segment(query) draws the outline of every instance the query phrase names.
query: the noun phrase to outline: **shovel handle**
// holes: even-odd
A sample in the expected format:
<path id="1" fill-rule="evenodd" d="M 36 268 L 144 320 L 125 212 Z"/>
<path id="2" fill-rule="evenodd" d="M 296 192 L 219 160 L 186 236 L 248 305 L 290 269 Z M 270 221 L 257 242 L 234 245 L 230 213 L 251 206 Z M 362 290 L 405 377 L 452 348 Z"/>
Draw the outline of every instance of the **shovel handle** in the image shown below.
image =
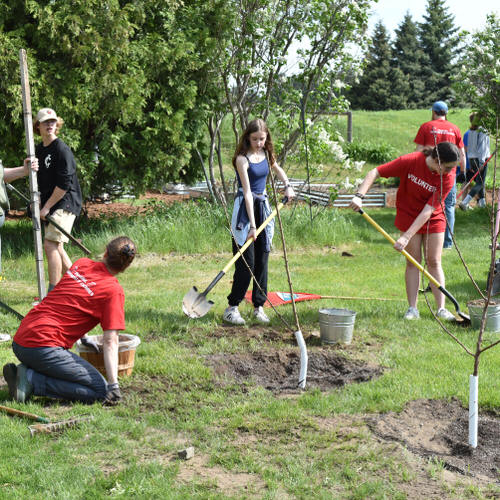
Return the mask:
<path id="1" fill-rule="evenodd" d="M 401 252 L 409 262 L 410 262 L 422 272 L 423 272 L 428 279 L 437 287 L 443 292 L 444 290 L 438 281 L 419 263 L 404 249 Z M 374 227 L 389 241 L 394 245 L 396 241 L 376 222 L 367 214 L 360 208 L 359 213 Z"/>
<path id="2" fill-rule="evenodd" d="M 480 169 L 478 169 L 471 179 L 465 184 L 463 186 L 459 193 L 457 194 L 456 199 L 458 200 L 462 194 L 465 189 L 466 189 L 479 173 L 483 171 L 491 159 L 496 153 L 497 149 L 495 149 L 495 150 L 486 160 Z"/>
<path id="3" fill-rule="evenodd" d="M 65 236 L 69 238 L 72 243 L 80 248 L 86 255 L 90 255 L 91 251 L 87 248 L 79 241 L 57 223 L 55 222 L 51 216 L 48 215 L 45 217 L 48 222 L 54 226 L 65 235 Z"/>
<path id="4" fill-rule="evenodd" d="M 228 262 L 221 272 L 225 274 L 229 269 L 238 259 L 253 242 L 253 239 L 248 239 L 242 247 L 240 247 L 238 251 L 229 262 Z M 257 237 L 265 228 L 269 223 L 276 215 L 278 211 L 284 206 L 284 202 L 281 202 L 271 213 L 257 229 L 256 232 Z"/>
<path id="5" fill-rule="evenodd" d="M 469 316 L 461 312 L 457 300 L 419 263 L 406 251 L 402 250 L 401 252 L 409 262 L 410 262 L 422 272 L 423 272 L 428 279 L 452 302 L 458 315 L 468 324 L 471 322 Z M 367 214 L 360 208 L 359 213 L 388 240 L 394 245 L 395 240 L 379 225 Z"/>
<path id="6" fill-rule="evenodd" d="M 0 300 L 0 307 L 4 309 L 8 312 L 12 314 L 18 318 L 19 320 L 23 320 L 24 318 L 25 317 L 12 308 L 5 303 Z"/>
<path id="7" fill-rule="evenodd" d="M 27 418 L 38 422 L 45 423 L 49 423 L 49 419 L 39 416 L 35 414 L 19 410 L 10 407 L 4 406 L 0 406 L 0 410 L 9 414 L 13 415 Z"/>
<path id="8" fill-rule="evenodd" d="M 68 237 L 70 241 L 84 251 L 85 254 L 90 255 L 91 251 L 84 246 L 84 245 L 57 223 L 53 219 L 51 216 L 47 215 L 45 219 L 60 231 L 67 237 Z M 17 194 L 22 198 L 28 203 L 31 203 L 31 200 L 23 193 L 10 184 L 6 183 L 7 188 Z"/>

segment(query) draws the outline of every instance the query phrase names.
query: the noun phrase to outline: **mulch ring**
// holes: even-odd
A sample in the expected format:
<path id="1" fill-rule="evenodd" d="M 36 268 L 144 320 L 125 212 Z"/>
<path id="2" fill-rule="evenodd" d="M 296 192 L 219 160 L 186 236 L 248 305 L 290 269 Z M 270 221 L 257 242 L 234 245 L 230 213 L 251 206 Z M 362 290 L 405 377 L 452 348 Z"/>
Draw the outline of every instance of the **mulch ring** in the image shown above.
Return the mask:
<path id="1" fill-rule="evenodd" d="M 222 384 L 235 382 L 244 385 L 251 383 L 261 386 L 275 393 L 297 393 L 301 391 L 298 387 L 300 364 L 300 352 L 296 349 L 281 349 L 248 353 L 206 355 L 205 361 L 213 370 L 218 382 Z M 331 351 L 309 351 L 308 356 L 308 365 L 306 389 L 330 390 L 354 382 L 364 382 L 379 376 L 383 373 L 383 369 L 360 361 L 347 359 L 343 356 Z"/>
<path id="2" fill-rule="evenodd" d="M 468 446 L 468 409 L 464 408 L 458 399 L 454 398 L 450 401 L 421 399 L 409 402 L 401 413 L 390 412 L 382 415 L 370 415 L 365 421 L 375 435 L 385 441 L 396 441 L 401 443 L 412 452 L 422 457 L 441 461 L 446 469 L 488 481 L 494 480 L 500 484 L 500 416 L 480 411 L 478 430 L 478 445 L 475 450 Z"/>

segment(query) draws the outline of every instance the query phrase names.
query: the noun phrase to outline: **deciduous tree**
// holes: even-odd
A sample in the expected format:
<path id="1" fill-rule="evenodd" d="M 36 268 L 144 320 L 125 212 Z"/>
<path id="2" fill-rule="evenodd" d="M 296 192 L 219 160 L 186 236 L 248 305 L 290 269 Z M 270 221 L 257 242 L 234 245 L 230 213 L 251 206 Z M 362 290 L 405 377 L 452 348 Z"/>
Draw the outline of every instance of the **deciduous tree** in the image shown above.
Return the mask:
<path id="1" fill-rule="evenodd" d="M 367 21 L 367 12 L 370 2 L 365 0 L 313 0 L 306 2 L 299 0 L 227 0 L 228 14 L 220 19 L 221 28 L 229 29 L 229 39 L 223 36 L 218 39 L 219 49 L 211 65 L 218 70 L 218 81 L 225 94 L 221 108 L 230 114 L 235 143 L 251 117 L 260 116 L 269 121 L 279 156 L 279 161 L 283 165 L 302 133 L 301 110 L 305 111 L 312 124 L 326 111 L 332 112 L 345 109 L 346 104 L 341 92 L 344 76 L 356 65 L 348 44 L 364 44 Z M 293 67 L 289 68 L 289 53 L 293 47 L 297 48 Z"/>

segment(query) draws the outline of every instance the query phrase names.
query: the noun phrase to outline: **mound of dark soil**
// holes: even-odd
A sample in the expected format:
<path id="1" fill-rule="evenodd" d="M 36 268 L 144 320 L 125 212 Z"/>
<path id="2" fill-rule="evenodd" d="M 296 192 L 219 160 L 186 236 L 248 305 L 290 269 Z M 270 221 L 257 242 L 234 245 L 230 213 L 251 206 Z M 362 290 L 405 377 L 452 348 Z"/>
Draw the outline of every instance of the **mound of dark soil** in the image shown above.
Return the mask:
<path id="1" fill-rule="evenodd" d="M 262 386 L 275 393 L 299 391 L 298 386 L 300 363 L 300 355 L 298 350 L 283 349 L 263 352 L 231 354 L 219 354 L 206 357 L 206 363 L 212 367 L 219 381 L 225 378 L 238 383 L 252 383 Z M 368 365 L 362 362 L 350 360 L 333 352 L 325 351 L 308 352 L 307 388 L 318 388 L 322 390 L 327 390 L 350 383 L 367 381 L 382 374 L 382 368 Z"/>
<path id="2" fill-rule="evenodd" d="M 451 402 L 440 400 L 422 400 L 410 401 L 401 413 L 389 413 L 382 415 L 367 417 L 367 423 L 373 432 L 383 440 L 397 441 L 402 443 L 411 451 L 423 457 L 434 458 L 443 462 L 446 468 L 464 474 L 500 482 L 500 420 L 497 416 L 480 413 L 478 431 L 478 445 L 476 449 L 470 448 L 468 444 L 468 409 L 464 408 L 458 400 L 454 398 Z"/>

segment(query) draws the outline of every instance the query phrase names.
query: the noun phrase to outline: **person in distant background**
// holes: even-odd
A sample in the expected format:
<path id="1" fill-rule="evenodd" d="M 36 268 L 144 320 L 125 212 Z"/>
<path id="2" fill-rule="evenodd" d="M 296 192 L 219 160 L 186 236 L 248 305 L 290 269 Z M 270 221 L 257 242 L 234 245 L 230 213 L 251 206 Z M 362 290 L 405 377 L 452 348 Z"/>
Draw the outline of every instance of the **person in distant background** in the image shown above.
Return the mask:
<path id="1" fill-rule="evenodd" d="M 10 207 L 5 184 L 13 181 L 17 179 L 28 175 L 29 173 L 30 158 L 25 158 L 23 166 L 10 168 L 3 168 L 3 165 L 0 159 L 0 228 L 2 227 L 5 221 L 5 216 Z M 31 165 L 32 170 L 36 172 L 38 169 L 38 162 L 37 158 L 33 158 Z M 1 254 L 1 236 L 0 239 L 0 276 L 2 271 Z"/>
<path id="2" fill-rule="evenodd" d="M 484 186 L 487 173 L 487 165 L 484 165 L 490 153 L 490 140 L 486 131 L 480 127 L 480 116 L 476 113 L 472 113 L 469 118 L 471 124 L 469 129 L 464 136 L 464 141 L 467 158 L 470 164 L 470 168 L 463 180 L 468 183 L 475 174 L 474 180 L 475 184 L 466 195 L 459 205 L 462 210 L 467 210 L 471 200 L 478 196 L 477 207 L 486 207 L 485 193 Z"/>
<path id="3" fill-rule="evenodd" d="M 57 136 L 64 122 L 51 108 L 43 108 L 38 112 L 34 124 L 34 132 L 42 137 L 42 143 L 36 146 L 35 154 L 38 159 L 40 167 L 38 174 L 38 185 L 41 195 L 40 217 L 43 221 L 47 215 L 51 215 L 53 220 L 70 233 L 75 219 L 79 215 L 82 204 L 82 195 L 76 172 L 76 161 L 70 148 Z M 59 281 L 64 273 L 71 267 L 72 263 L 64 248 L 69 239 L 51 224 L 47 224 L 45 232 L 44 243 L 44 250 L 47 258 L 49 281 L 48 292 L 50 292 Z"/>
<path id="4" fill-rule="evenodd" d="M 427 147 L 433 148 L 438 144 L 442 142 L 449 142 L 456 145 L 459 149 L 460 156 L 459 159 L 460 171 L 465 174 L 466 164 L 464 146 L 460 131 L 458 127 L 447 120 L 448 107 L 444 101 L 435 101 L 432 107 L 432 120 L 421 125 L 414 140 L 417 151 L 422 151 Z M 452 248 L 453 241 L 452 236 L 454 228 L 455 216 L 456 192 L 456 184 L 454 183 L 452 188 L 445 201 L 445 214 L 447 222 L 443 244 L 443 248 L 448 249 Z"/>

